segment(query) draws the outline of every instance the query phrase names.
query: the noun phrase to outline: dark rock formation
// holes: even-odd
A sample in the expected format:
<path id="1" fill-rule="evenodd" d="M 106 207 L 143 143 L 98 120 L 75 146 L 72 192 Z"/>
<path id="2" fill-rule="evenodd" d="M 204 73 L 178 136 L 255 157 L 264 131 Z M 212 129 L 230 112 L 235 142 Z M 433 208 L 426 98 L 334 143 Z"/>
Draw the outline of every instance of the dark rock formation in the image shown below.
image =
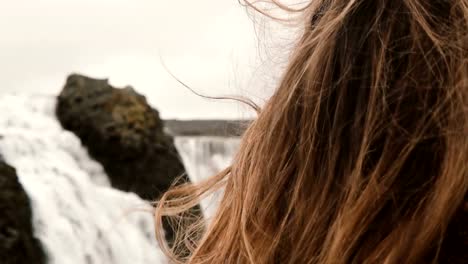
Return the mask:
<path id="1" fill-rule="evenodd" d="M 4 264 L 28 264 L 33 263 L 42 264 L 47 262 L 41 244 L 33 235 L 33 229 L 31 221 L 32 216 L 29 199 L 27 195 L 18 180 L 15 169 L 4 162 L 0 156 L 0 249 L 0 262 Z"/>
<path id="2" fill-rule="evenodd" d="M 160 193 L 166 191 L 177 177 L 184 173 L 184 167 L 173 144 L 172 138 L 163 132 L 163 122 L 160 118 L 158 112 L 150 107 L 143 96 L 139 95 L 131 88 L 117 89 L 109 85 L 107 80 L 98 80 L 79 75 L 70 75 L 58 99 L 57 115 L 64 128 L 73 132 L 81 139 L 93 158 L 102 163 L 114 187 L 126 191 L 134 192 L 144 199 L 149 200 L 156 199 Z M 184 180 L 188 180 L 186 176 Z"/>
<path id="3" fill-rule="evenodd" d="M 112 87 L 107 80 L 100 80 L 74 74 L 69 76 L 63 89 L 59 96 L 56 111 L 59 120 L 64 128 L 73 132 L 78 136 L 93 158 L 102 164 L 114 188 L 135 193 L 147 200 L 155 200 L 170 187 L 177 178 L 181 177 L 179 182 L 188 182 L 184 167 L 173 143 L 173 138 L 165 133 L 163 129 L 163 123 L 157 111 L 149 106 L 144 96 L 138 94 L 130 87 L 119 89 Z M 169 240 L 173 234 L 168 232 Z"/>

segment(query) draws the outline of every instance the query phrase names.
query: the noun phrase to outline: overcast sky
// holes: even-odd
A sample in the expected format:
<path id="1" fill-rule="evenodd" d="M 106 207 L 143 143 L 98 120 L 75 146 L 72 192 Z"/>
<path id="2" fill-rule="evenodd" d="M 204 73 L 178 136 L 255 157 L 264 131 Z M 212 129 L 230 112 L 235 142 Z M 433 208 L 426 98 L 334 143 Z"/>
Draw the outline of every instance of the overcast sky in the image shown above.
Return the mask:
<path id="1" fill-rule="evenodd" d="M 77 72 L 100 78 L 109 78 L 112 85 L 120 86 L 130 85 L 145 95 L 154 106 L 158 108 L 164 118 L 245 118 L 251 116 L 250 110 L 235 103 L 214 102 L 199 98 L 177 83 L 162 66 L 161 58 L 173 74 L 200 93 L 212 96 L 229 95 L 241 95 L 250 97 L 259 102 L 268 98 L 274 87 L 277 65 L 281 64 L 285 46 L 278 45 L 258 15 L 254 16 L 235 0 L 18 0 L 12 1 L 0 0 L 0 92 L 18 92 L 58 94 L 68 73 Z M 275 46 L 271 50 L 264 46 Z"/>

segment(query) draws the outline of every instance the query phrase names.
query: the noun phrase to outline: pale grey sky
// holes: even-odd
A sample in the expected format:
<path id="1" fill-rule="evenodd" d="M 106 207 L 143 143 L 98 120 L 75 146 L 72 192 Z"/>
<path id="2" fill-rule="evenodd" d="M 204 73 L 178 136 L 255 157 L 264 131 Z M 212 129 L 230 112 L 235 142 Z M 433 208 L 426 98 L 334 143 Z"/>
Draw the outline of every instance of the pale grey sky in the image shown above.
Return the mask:
<path id="1" fill-rule="evenodd" d="M 160 57 L 174 74 L 200 93 L 213 96 L 224 95 L 240 95 L 252 97 L 258 101 L 268 98 L 274 86 L 277 69 L 286 53 L 287 45 L 277 45 L 274 34 L 263 28 L 265 22 L 257 15 L 255 24 L 245 8 L 235 0 L 20 0 L 12 1 L 0 0 L 0 92 L 25 92 L 58 94 L 68 73 L 77 72 L 100 78 L 109 78 L 111 83 L 118 86 L 131 85 L 146 96 L 153 105 L 158 108 L 164 118 L 246 118 L 252 115 L 251 111 L 235 103 L 214 102 L 199 98 L 177 83 L 162 67 Z M 265 46 L 275 46 L 267 52 L 263 51 Z"/>

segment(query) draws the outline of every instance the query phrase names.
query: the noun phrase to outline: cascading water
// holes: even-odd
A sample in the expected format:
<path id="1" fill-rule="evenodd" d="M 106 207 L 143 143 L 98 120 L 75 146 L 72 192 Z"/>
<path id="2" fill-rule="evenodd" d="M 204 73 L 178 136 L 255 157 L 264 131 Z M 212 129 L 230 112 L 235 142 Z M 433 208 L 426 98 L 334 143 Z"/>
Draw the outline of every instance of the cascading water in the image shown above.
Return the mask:
<path id="1" fill-rule="evenodd" d="M 238 149 L 240 140 L 239 138 L 227 137 L 184 136 L 175 138 L 175 144 L 182 159 L 191 180 L 196 183 L 208 177 L 213 176 L 230 165 L 231 161 Z M 213 214 L 216 209 L 222 189 L 204 199 L 201 204 L 204 211 L 205 216 L 209 218 Z"/>
<path id="2" fill-rule="evenodd" d="M 35 236 L 41 241 L 50 264 L 73 264 L 77 263 L 96 264 L 125 264 L 168 263 L 155 241 L 154 225 L 149 205 L 134 194 L 119 191 L 111 188 L 108 178 L 101 165 L 90 158 L 77 137 L 60 126 L 54 114 L 55 100 L 52 96 L 6 94 L 0 97 L 0 154 L 8 163 L 16 168 L 19 180 L 31 200 Z M 192 181 L 197 182 L 207 177 L 214 175 L 229 165 L 239 145 L 239 138 L 209 137 L 175 137 L 175 143 Z M 220 191 L 201 202 L 206 216 L 212 215 L 216 207 Z"/>
<path id="3" fill-rule="evenodd" d="M 55 100 L 51 97 L 35 96 L 1 95 L 0 100 L 0 152 L 6 161 L 17 169 L 19 179 L 31 201 L 35 236 L 42 242 L 49 264 L 73 264 L 77 263 L 96 264 L 126 264 L 167 263 L 154 238 L 154 225 L 149 206 L 134 194 L 122 192 L 111 188 L 101 166 L 89 158 L 77 137 L 61 128 L 54 115 Z"/>
<path id="4" fill-rule="evenodd" d="M 235 153 L 237 152 L 240 140 L 237 138 L 221 137 L 189 136 L 175 137 L 175 144 L 183 160 L 187 170 L 192 180 L 197 182 L 207 177 L 212 176 L 229 166 Z"/>

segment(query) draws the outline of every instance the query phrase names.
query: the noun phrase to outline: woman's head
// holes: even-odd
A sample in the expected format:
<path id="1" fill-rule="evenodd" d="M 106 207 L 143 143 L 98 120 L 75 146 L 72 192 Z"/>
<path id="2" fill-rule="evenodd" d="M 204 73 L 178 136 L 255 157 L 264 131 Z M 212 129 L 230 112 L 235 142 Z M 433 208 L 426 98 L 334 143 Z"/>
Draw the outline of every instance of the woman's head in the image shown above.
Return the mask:
<path id="1" fill-rule="evenodd" d="M 180 255 L 189 256 L 189 263 L 410 263 L 435 261 L 448 224 L 463 203 L 468 187 L 468 0 L 439 1 L 413 0 L 313 0 L 300 11 L 304 18 L 304 30 L 291 55 L 288 66 L 276 91 L 244 134 L 239 151 L 230 168 L 199 186 L 179 186 L 164 197 L 156 214 L 173 214 L 193 206 L 202 194 L 223 186 L 224 195 L 217 212 L 201 239 L 190 240 L 190 235 L 186 236 L 191 251 Z"/>

